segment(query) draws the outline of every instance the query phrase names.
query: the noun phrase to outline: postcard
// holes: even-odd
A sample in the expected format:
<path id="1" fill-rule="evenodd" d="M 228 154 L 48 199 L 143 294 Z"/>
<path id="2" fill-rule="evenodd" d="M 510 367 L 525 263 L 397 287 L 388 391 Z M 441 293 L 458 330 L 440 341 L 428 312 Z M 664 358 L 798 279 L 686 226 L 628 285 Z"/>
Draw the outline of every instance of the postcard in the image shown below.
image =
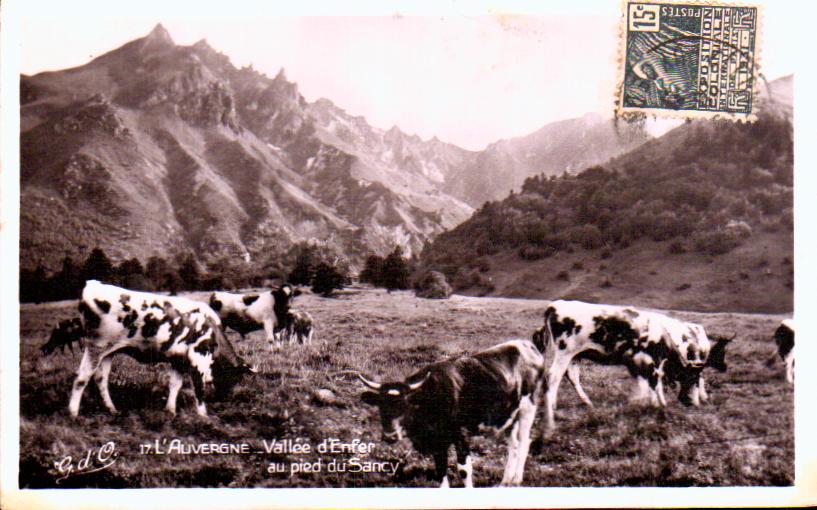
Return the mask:
<path id="1" fill-rule="evenodd" d="M 808 87 L 796 10 L 785 2 L 601 1 L 574 4 L 498 3 L 386 3 L 142 2 L 127 6 L 89 0 L 76 2 L 12 2 L 3 4 L 2 236 L 7 272 L 3 293 L 2 492 L 3 508 L 596 507 L 807 505 L 817 502 L 809 346 L 793 339 L 811 334 L 809 211 L 814 181 L 808 173 L 810 124 L 800 96 Z"/>

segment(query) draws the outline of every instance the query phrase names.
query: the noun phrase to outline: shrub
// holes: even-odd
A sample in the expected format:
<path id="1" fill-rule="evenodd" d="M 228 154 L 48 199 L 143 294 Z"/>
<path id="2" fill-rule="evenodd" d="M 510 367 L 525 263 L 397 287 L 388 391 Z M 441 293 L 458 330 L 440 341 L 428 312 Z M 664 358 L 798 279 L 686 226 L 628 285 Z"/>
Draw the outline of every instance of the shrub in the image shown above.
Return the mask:
<path id="1" fill-rule="evenodd" d="M 408 262 L 402 255 L 402 249 L 398 245 L 383 261 L 381 273 L 381 285 L 385 287 L 388 291 L 395 290 L 400 290 L 409 288 L 409 278 L 410 270 Z"/>
<path id="2" fill-rule="evenodd" d="M 346 280 L 346 275 L 342 274 L 337 267 L 321 261 L 316 268 L 311 289 L 315 293 L 320 294 L 326 297 L 330 296 L 335 290 L 339 290 L 344 288 L 344 284 Z"/>
<path id="3" fill-rule="evenodd" d="M 573 263 L 571 267 L 574 270 L 582 270 L 584 269 L 584 265 L 581 261 L 577 261 Z"/>
<path id="4" fill-rule="evenodd" d="M 600 247 L 603 242 L 601 231 L 595 225 L 589 224 L 585 224 L 573 228 L 569 231 L 568 236 L 569 240 L 574 243 L 579 245 L 585 249 L 592 249 Z"/>
<path id="5" fill-rule="evenodd" d="M 730 229 L 718 229 L 711 231 L 699 232 L 693 236 L 693 240 L 696 250 L 711 255 L 719 255 L 727 253 L 741 244 L 740 230 Z"/>
<path id="6" fill-rule="evenodd" d="M 369 283 L 375 286 L 381 286 L 382 282 L 382 277 L 384 258 L 373 254 L 366 258 L 364 268 L 360 274 L 360 282 Z"/>
<path id="7" fill-rule="evenodd" d="M 414 283 L 415 296 L 430 299 L 448 299 L 452 293 L 452 288 L 447 282 L 445 276 L 441 273 L 437 271 L 427 271 Z"/>
<path id="8" fill-rule="evenodd" d="M 557 280 L 569 281 L 570 277 L 569 276 L 569 272 L 566 270 L 561 270 L 556 276 Z"/>
<path id="9" fill-rule="evenodd" d="M 549 257 L 556 253 L 556 249 L 550 246 L 522 246 L 518 251 L 518 256 L 524 260 L 532 261 Z"/>
<path id="10" fill-rule="evenodd" d="M 605 260 L 605 259 L 609 259 L 612 257 L 612 253 L 610 249 L 604 249 L 600 254 L 600 259 Z"/>
<path id="11" fill-rule="evenodd" d="M 669 246 L 667 251 L 671 254 L 682 254 L 687 253 L 687 249 L 683 242 L 678 240 L 674 240 Z"/>
<path id="12" fill-rule="evenodd" d="M 683 291 L 691 288 L 693 286 L 689 283 L 684 283 L 675 288 L 678 291 Z"/>
<path id="13" fill-rule="evenodd" d="M 612 282 L 608 279 L 606 278 L 600 285 L 601 288 L 609 288 L 613 286 Z"/>

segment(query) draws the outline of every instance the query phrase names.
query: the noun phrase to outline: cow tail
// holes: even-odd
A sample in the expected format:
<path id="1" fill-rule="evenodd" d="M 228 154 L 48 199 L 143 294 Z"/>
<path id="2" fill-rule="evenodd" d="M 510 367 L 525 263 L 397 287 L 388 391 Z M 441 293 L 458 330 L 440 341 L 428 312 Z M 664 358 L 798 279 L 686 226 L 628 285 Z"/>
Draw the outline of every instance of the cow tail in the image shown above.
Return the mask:
<path id="1" fill-rule="evenodd" d="M 555 339 L 551 327 L 551 321 L 556 313 L 555 309 L 549 306 L 544 313 L 544 339 L 543 337 L 544 349 L 542 355 L 546 361 L 554 358 L 555 352 Z"/>

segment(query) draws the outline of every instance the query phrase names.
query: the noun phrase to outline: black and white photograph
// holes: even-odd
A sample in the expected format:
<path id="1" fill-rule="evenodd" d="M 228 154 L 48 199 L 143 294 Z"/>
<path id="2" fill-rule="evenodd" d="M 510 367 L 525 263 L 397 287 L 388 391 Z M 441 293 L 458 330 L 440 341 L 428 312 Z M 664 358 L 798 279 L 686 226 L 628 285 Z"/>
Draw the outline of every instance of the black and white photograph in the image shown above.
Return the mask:
<path id="1" fill-rule="evenodd" d="M 795 207 L 795 186 L 814 184 L 798 153 L 801 143 L 800 72 L 804 55 L 790 2 L 595 1 L 561 5 L 368 4 L 283 6 L 280 2 L 36 2 L 2 3 L 3 97 L 2 221 L 8 282 L 3 291 L 3 483 L 6 508 L 82 508 L 100 494 L 99 505 L 153 504 L 143 489 L 174 489 L 164 507 L 357 507 L 504 506 L 800 505 L 817 502 L 814 453 L 806 433 L 808 399 L 795 406 L 795 388 L 812 380 L 808 364 L 795 366 L 795 324 L 806 336 L 812 303 L 800 299 L 810 218 Z"/>

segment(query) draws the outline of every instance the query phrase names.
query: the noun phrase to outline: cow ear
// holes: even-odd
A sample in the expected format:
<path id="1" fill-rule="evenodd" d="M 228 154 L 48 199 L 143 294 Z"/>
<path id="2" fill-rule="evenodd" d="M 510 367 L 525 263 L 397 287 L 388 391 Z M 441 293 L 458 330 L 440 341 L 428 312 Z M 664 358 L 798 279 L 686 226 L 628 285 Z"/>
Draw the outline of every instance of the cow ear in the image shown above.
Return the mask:
<path id="1" fill-rule="evenodd" d="M 361 396 L 361 400 L 366 404 L 370 405 L 375 406 L 379 405 L 379 394 L 371 391 L 365 391 Z"/>

